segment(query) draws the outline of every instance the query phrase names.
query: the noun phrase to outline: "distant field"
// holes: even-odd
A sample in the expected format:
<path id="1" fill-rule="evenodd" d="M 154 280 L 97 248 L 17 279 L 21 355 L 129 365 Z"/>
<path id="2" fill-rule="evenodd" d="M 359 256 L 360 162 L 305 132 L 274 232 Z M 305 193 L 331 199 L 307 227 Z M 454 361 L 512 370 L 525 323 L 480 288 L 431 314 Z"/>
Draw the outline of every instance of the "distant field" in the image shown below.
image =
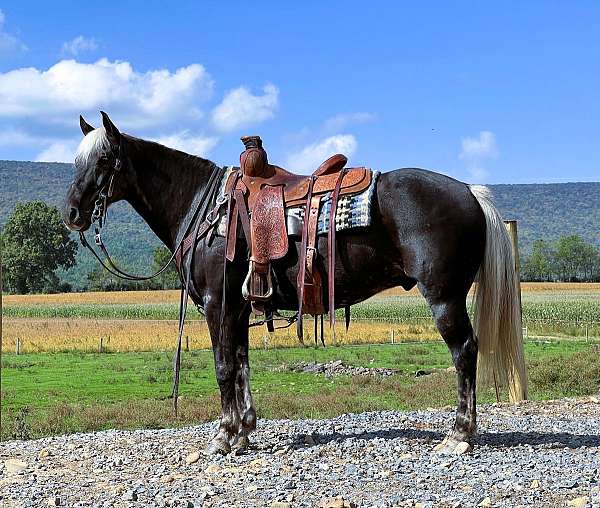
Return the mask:
<path id="1" fill-rule="evenodd" d="M 6 352 L 15 352 L 17 338 L 21 340 L 21 352 L 68 351 L 98 351 L 102 339 L 102 349 L 110 351 L 158 351 L 171 349 L 176 338 L 179 291 L 138 291 L 134 292 L 80 293 L 52 295 L 8 295 L 3 298 L 3 347 Z M 527 283 L 522 285 L 523 316 L 527 337 L 577 337 L 600 338 L 600 284 Z M 352 307 L 352 323 L 347 334 L 339 319 L 336 338 L 339 344 L 359 344 L 397 341 L 440 340 L 439 336 L 433 324 L 429 308 L 416 289 L 409 292 L 393 289 L 382 293 L 364 303 Z M 269 337 L 263 326 L 251 329 L 251 344 L 252 348 L 275 347 L 292 347 L 298 344 L 294 325 Z M 186 332 L 190 349 L 203 349 L 211 346 L 203 317 L 190 305 Z M 305 327 L 307 345 L 314 341 L 312 320 L 308 319 Z M 326 343 L 333 343 L 325 325 Z"/>

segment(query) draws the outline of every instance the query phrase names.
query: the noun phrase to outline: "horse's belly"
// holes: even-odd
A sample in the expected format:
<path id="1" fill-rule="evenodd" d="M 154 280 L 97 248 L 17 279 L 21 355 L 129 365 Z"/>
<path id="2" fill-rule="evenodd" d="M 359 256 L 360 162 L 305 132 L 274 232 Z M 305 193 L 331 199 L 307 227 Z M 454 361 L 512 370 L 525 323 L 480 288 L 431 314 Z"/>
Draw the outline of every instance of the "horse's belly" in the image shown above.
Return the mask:
<path id="1" fill-rule="evenodd" d="M 337 307 L 358 303 L 386 289 L 397 286 L 412 287 L 415 283 L 406 277 L 401 265 L 401 259 L 389 240 L 381 230 L 371 227 L 367 229 L 337 233 L 337 241 L 335 271 L 335 302 Z M 292 310 L 298 308 L 297 287 L 299 241 L 290 242 L 288 256 L 273 263 L 276 282 L 276 293 L 273 300 L 276 308 Z M 323 301 L 327 301 L 328 266 L 327 253 L 327 235 L 319 237 L 317 258 L 315 264 L 322 275 L 324 296 Z"/>

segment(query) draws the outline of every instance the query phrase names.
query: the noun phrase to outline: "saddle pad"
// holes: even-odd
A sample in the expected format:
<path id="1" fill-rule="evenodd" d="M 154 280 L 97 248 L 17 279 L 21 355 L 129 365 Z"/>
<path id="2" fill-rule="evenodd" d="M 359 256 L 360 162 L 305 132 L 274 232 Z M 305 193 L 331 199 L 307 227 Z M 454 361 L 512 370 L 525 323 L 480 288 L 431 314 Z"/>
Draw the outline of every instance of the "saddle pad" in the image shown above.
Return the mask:
<path id="1" fill-rule="evenodd" d="M 339 198 L 336 212 L 335 223 L 336 231 L 339 231 L 361 227 L 366 227 L 370 225 L 372 216 L 371 214 L 373 195 L 374 197 L 376 182 L 381 172 L 373 170 L 370 186 L 361 193 L 344 195 Z M 301 235 L 302 225 L 304 218 L 304 206 L 297 206 L 286 209 L 286 216 L 289 235 Z M 329 230 L 329 225 L 331 205 L 331 193 L 322 200 L 319 213 L 319 218 L 317 228 L 317 234 L 326 234 Z"/>
<path id="2" fill-rule="evenodd" d="M 370 226 L 372 217 L 371 212 L 373 199 L 376 185 L 380 172 L 373 169 L 370 186 L 361 193 L 341 196 L 338 201 L 335 224 L 337 231 Z M 286 209 L 287 234 L 301 236 L 304 213 L 304 206 L 297 206 Z M 326 234 L 329 229 L 329 218 L 331 203 L 331 194 L 323 198 L 320 209 L 317 230 L 317 234 Z M 224 216 L 220 220 L 217 231 L 218 236 L 225 236 L 226 220 Z M 225 186 L 230 172 L 237 168 L 231 167 L 230 171 L 226 172 L 221 187 L 220 195 L 224 194 Z"/>

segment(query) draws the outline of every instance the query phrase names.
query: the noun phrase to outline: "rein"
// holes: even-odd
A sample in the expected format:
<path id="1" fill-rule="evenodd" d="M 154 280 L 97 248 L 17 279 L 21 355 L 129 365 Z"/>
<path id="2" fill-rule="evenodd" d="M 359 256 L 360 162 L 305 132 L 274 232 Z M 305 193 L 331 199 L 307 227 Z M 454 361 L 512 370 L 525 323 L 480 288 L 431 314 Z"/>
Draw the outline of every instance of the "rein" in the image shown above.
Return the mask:
<path id="1" fill-rule="evenodd" d="M 101 235 L 102 229 L 106 224 L 107 210 L 107 199 L 113 195 L 113 184 L 116 174 L 120 172 L 122 165 L 120 157 L 121 148 L 119 146 L 119 156 L 116 161 L 107 183 L 100 188 L 92 214 L 92 224 L 94 224 L 94 243 L 102 252 L 106 260 L 106 264 L 88 241 L 83 231 L 79 231 L 80 243 L 89 250 L 104 269 L 114 276 L 123 280 L 138 281 L 150 280 L 159 276 L 168 268 L 169 264 L 175 260 L 194 221 L 198 219 L 199 211 L 202 205 L 206 205 L 206 199 L 214 186 L 216 176 L 224 170 L 215 166 L 218 170 L 212 172 L 210 178 L 199 199 L 194 199 L 196 206 L 194 212 L 189 218 L 179 241 L 174 249 L 172 254 L 163 266 L 155 272 L 149 275 L 138 275 L 130 274 L 116 266 L 103 241 Z M 202 233 L 199 239 L 210 231 L 218 222 L 220 218 L 219 213 L 227 201 L 227 197 L 218 197 L 214 208 L 205 215 L 202 225 Z"/>
<path id="2" fill-rule="evenodd" d="M 122 270 L 115 265 L 102 240 L 101 231 L 106 222 L 108 198 L 112 196 L 113 190 L 114 178 L 122 170 L 121 151 L 120 144 L 114 167 L 106 183 L 100 186 L 92 214 L 92 222 L 95 226 L 94 241 L 106 258 L 106 264 L 87 240 L 84 233 L 80 230 L 79 234 L 82 245 L 90 251 L 104 269 L 113 275 L 124 280 L 141 281 L 153 279 L 163 273 L 179 252 L 181 263 L 178 268 L 182 282 L 179 311 L 179 321 L 177 346 L 173 362 L 173 383 L 171 397 L 173 401 L 174 415 L 177 419 L 178 409 L 178 393 L 180 377 L 182 338 L 185 322 L 195 247 L 197 241 L 206 236 L 219 222 L 221 210 L 228 201 L 228 196 L 218 196 L 221 182 L 227 168 L 221 168 L 215 165 L 207 183 L 200 195 L 196 195 L 193 201 L 194 205 L 194 212 L 186 219 L 184 228 L 179 230 L 179 239 L 169 259 L 161 268 L 151 275 L 132 275 Z M 194 223 L 196 223 L 193 234 L 189 257 L 184 270 L 184 265 L 186 254 L 183 248 L 186 239 Z M 209 206 L 215 200 L 215 206 L 208 211 Z"/>

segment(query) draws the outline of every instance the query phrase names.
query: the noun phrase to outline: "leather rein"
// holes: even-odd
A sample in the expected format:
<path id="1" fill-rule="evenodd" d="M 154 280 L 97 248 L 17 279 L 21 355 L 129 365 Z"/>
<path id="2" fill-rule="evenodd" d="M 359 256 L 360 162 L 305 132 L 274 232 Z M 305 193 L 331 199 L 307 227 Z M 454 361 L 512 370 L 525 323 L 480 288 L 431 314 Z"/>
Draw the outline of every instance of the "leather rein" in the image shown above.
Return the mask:
<path id="1" fill-rule="evenodd" d="M 195 247 L 196 243 L 210 232 L 218 223 L 220 219 L 220 213 L 229 200 L 228 196 L 218 196 L 220 185 L 227 168 L 221 168 L 215 165 L 211 173 L 207 184 L 200 195 L 196 195 L 193 201 L 194 211 L 186 221 L 184 228 L 180 228 L 179 239 L 169 259 L 161 268 L 151 275 L 132 275 L 122 270 L 115 265 L 102 240 L 101 231 L 106 222 L 108 199 L 112 196 L 115 176 L 122 170 L 122 149 L 120 144 L 114 166 L 105 184 L 99 186 L 91 221 L 95 229 L 94 241 L 106 258 L 106 264 L 87 240 L 83 231 L 79 232 L 80 240 L 83 246 L 89 250 L 105 270 L 113 275 L 124 280 L 137 281 L 150 280 L 162 274 L 179 254 L 178 269 L 182 283 L 179 310 L 179 319 L 177 348 L 173 360 L 173 383 L 171 397 L 173 401 L 174 415 L 177 419 L 178 407 L 178 393 L 180 377 L 182 340 L 185 322 Z M 184 243 L 191 235 L 192 241 L 191 247 L 184 252 Z M 210 205 L 214 200 L 215 206 L 207 212 Z M 195 222 L 194 232 L 190 231 Z M 190 254 L 185 261 L 187 251 Z"/>
<path id="2" fill-rule="evenodd" d="M 102 229 L 106 224 L 108 208 L 107 204 L 108 200 L 113 194 L 114 178 L 122 171 L 121 144 L 119 147 L 114 166 L 106 182 L 99 188 L 94 204 L 91 221 L 94 226 L 94 243 L 101 250 L 107 262 L 102 259 L 88 241 L 83 231 L 79 231 L 80 243 L 89 250 L 104 269 L 117 278 L 132 281 L 143 281 L 150 280 L 159 276 L 165 271 L 181 252 L 185 240 L 194 221 L 198 219 L 199 211 L 202 206 L 206 207 L 206 199 L 215 185 L 215 177 L 220 175 L 224 168 L 215 167 L 203 192 L 200 199 L 196 199 L 196 208 L 186 224 L 180 239 L 166 263 L 155 272 L 149 275 L 138 275 L 130 274 L 116 266 L 102 239 Z M 220 211 L 227 202 L 228 196 L 219 196 L 216 200 L 215 207 L 206 214 L 200 228 L 198 240 L 207 234 L 211 229 L 217 225 L 220 218 Z"/>

